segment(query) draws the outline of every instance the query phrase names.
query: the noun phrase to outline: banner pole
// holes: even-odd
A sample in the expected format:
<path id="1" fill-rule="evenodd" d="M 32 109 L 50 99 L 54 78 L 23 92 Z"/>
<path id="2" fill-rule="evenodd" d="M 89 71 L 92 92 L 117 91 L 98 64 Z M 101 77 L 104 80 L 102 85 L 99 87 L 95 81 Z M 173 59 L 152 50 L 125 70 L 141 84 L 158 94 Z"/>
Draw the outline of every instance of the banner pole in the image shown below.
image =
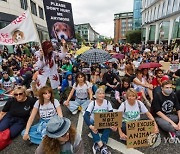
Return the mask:
<path id="1" fill-rule="evenodd" d="M 30 14 L 33 24 L 33 25 L 37 36 L 39 43 L 41 49 L 42 47 L 39 35 L 38 34 L 37 27 L 36 29 L 35 23 L 33 19 L 33 17 L 29 6 L 28 9 L 28 10 Z"/>

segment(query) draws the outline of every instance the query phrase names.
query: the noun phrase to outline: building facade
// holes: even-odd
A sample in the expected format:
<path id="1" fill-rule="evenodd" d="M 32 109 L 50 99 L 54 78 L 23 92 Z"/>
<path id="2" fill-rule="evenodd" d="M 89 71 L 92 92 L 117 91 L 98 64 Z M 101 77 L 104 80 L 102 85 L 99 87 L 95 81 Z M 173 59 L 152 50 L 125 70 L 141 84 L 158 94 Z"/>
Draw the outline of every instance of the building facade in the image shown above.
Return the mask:
<path id="1" fill-rule="evenodd" d="M 122 13 L 114 14 L 114 42 L 117 43 L 123 43 L 126 39 L 125 35 L 127 31 L 132 30 L 133 18 L 133 12 L 124 12 L 126 13 Z"/>
<path id="2" fill-rule="evenodd" d="M 89 23 L 85 23 L 83 24 L 79 24 L 75 25 L 75 32 L 80 34 L 81 37 L 87 42 L 93 42 L 91 43 L 98 41 L 100 35 L 98 34 L 100 33 L 98 33 L 93 29 Z"/>
<path id="3" fill-rule="evenodd" d="M 45 18 L 45 14 L 43 4 L 43 0 L 0 0 L 0 29 L 6 26 L 12 21 L 17 18 L 17 16 L 21 15 L 22 13 L 30 7 L 30 8 L 34 22 L 35 24 L 41 41 L 48 39 L 49 39 L 49 36 L 47 28 L 47 24 Z"/>
<path id="4" fill-rule="evenodd" d="M 168 44 L 170 44 L 172 40 L 177 39 L 177 40 L 180 39 L 180 0 L 142 0 L 142 7 L 143 5 L 142 12 L 142 23 L 143 37 L 143 41 L 145 41 L 145 43 L 150 42 L 152 42 L 156 44 L 162 42 L 168 42 Z"/>
<path id="5" fill-rule="evenodd" d="M 141 10 L 142 12 L 142 0 L 134 0 L 133 13 L 133 30 L 140 29 L 141 29 L 142 19 Z"/>

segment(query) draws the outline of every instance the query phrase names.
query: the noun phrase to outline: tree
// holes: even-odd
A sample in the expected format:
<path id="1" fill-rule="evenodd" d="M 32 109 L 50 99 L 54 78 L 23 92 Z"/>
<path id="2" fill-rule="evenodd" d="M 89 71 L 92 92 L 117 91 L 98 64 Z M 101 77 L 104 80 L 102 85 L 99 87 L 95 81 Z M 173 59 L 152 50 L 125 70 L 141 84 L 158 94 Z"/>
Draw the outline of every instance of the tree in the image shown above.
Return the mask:
<path id="1" fill-rule="evenodd" d="M 84 42 L 84 40 L 79 33 L 75 33 L 75 36 L 79 45 L 80 44 L 83 42 Z"/>
<path id="2" fill-rule="evenodd" d="M 130 30 L 132 31 L 128 31 L 126 34 L 126 42 L 129 43 L 138 43 L 136 44 L 141 43 L 141 30 Z"/>

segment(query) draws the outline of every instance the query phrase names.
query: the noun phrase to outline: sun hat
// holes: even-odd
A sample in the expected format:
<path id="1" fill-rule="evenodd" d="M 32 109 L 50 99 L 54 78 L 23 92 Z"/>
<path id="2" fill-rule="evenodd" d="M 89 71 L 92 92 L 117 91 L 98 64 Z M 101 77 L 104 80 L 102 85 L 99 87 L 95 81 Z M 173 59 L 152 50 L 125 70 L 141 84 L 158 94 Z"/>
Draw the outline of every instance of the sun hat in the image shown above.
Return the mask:
<path id="1" fill-rule="evenodd" d="M 68 118 L 56 116 L 53 117 L 48 121 L 46 131 L 47 136 L 51 138 L 58 138 L 64 135 L 69 130 L 71 123 L 71 122 Z"/>

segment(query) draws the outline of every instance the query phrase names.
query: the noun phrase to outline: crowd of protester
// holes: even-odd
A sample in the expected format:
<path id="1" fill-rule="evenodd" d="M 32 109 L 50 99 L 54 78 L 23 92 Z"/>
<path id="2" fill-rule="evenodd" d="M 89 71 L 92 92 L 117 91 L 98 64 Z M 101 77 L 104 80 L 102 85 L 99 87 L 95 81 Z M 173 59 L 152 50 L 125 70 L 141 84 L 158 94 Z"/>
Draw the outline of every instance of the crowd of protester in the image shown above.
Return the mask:
<path id="1" fill-rule="evenodd" d="M 169 62 L 172 64 L 179 64 L 180 56 L 180 48 L 175 44 L 146 45 L 132 44 L 114 45 L 111 51 L 107 50 L 107 46 L 103 43 L 102 48 L 111 54 L 120 54 L 124 56 L 113 62 L 109 61 L 99 64 L 89 64 L 84 61 L 79 60 L 79 56 L 76 55 L 77 45 L 69 45 L 62 39 L 61 47 L 55 50 L 54 45 L 49 41 L 42 42 L 42 49 L 37 46 L 28 47 L 28 44 L 14 46 L 14 53 L 10 54 L 6 51 L 0 51 L 1 66 L 0 71 L 0 83 L 1 87 L 0 92 L 0 96 L 1 100 L 8 100 L 0 113 L 0 132 L 10 128 L 10 138 L 12 139 L 21 134 L 24 140 L 29 140 L 35 144 L 40 144 L 36 151 L 37 154 L 46 153 L 46 154 L 62 152 L 70 152 L 79 154 L 84 153 L 83 142 L 70 120 L 63 117 L 63 112 L 60 105 L 65 105 L 72 114 L 77 114 L 78 111 L 83 112 L 85 121 L 89 128 L 93 138 L 93 153 L 99 151 L 103 154 L 110 153 L 106 145 L 111 131 L 117 131 L 121 140 L 126 140 L 126 122 L 141 119 L 141 114 L 145 114 L 147 118 L 155 121 L 155 133 L 159 133 L 159 128 L 169 133 L 170 137 L 173 138 L 180 135 L 180 98 L 178 95 L 180 92 L 180 67 L 175 71 L 170 69 L 166 70 L 160 69 L 159 67 L 138 69 L 142 63 L 158 62 Z M 123 114 L 122 128 L 117 128 L 113 127 L 101 130 L 94 128 L 94 113 L 99 112 L 113 112 L 115 109 Z M 33 126 L 33 122 L 39 113 L 39 121 Z M 102 131 L 102 137 L 98 134 Z M 94 44 L 93 48 L 98 48 Z M 52 146 L 49 145 L 50 141 Z"/>

